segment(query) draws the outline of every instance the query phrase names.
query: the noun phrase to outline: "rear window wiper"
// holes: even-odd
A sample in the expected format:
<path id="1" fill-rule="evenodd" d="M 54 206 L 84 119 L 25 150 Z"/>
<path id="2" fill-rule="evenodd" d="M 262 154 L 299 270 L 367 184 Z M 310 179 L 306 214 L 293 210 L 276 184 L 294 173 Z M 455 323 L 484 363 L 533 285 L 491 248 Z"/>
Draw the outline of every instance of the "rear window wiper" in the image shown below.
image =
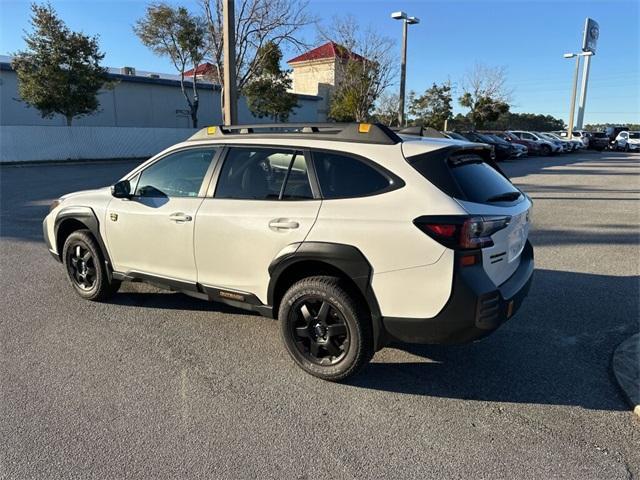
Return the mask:
<path id="1" fill-rule="evenodd" d="M 486 200 L 488 202 L 497 202 L 510 201 L 514 201 L 521 197 L 521 193 L 519 192 L 506 192 L 491 197 Z"/>

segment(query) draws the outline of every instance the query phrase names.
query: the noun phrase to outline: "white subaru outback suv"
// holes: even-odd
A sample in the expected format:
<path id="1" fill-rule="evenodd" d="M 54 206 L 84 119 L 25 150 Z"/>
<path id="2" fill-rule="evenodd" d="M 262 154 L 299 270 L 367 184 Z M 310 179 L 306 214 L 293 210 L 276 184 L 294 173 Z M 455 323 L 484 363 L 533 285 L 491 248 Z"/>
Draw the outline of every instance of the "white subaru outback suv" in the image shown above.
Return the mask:
<path id="1" fill-rule="evenodd" d="M 280 320 L 282 339 L 293 360 L 306 371 L 325 380 L 342 380 L 355 373 L 389 342 L 455 344 L 476 340 L 492 332 L 515 313 L 529 289 L 533 273 L 533 249 L 528 240 L 531 200 L 511 183 L 491 159 L 489 146 L 446 139 L 402 137 L 380 124 L 281 124 L 231 127 L 209 127 L 143 163 L 111 187 L 65 195 L 55 202 L 43 223 L 44 236 L 52 256 L 63 263 L 72 287 L 84 299 L 102 301 L 117 291 L 121 281 L 144 281 L 203 299 L 222 302 Z"/>

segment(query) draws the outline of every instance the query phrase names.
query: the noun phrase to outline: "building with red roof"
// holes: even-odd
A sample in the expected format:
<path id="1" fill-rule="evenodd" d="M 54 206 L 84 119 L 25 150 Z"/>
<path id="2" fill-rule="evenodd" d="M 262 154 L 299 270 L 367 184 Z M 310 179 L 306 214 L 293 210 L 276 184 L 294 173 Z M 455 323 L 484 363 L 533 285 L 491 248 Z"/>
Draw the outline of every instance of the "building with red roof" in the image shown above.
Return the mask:
<path id="1" fill-rule="evenodd" d="M 323 116 L 320 120 L 326 119 L 329 106 L 329 98 L 333 89 L 340 83 L 344 64 L 350 60 L 363 61 L 363 57 L 334 42 L 330 41 L 291 59 L 287 63 L 292 69 L 292 91 L 297 93 L 323 96 L 324 106 L 319 112 Z"/>

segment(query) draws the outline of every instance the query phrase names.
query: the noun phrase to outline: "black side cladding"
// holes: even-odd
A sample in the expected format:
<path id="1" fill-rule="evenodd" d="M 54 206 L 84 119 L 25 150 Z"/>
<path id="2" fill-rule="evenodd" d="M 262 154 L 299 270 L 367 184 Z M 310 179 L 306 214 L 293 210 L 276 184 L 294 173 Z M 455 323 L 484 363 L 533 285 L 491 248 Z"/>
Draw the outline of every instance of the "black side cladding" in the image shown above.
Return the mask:
<path id="1" fill-rule="evenodd" d="M 55 241 L 58 242 L 58 233 L 61 226 L 68 220 L 74 220 L 82 224 L 89 229 L 96 240 L 101 251 L 106 267 L 107 275 L 110 281 L 112 277 L 112 263 L 105 244 L 100 233 L 99 226 L 99 222 L 97 217 L 92 209 L 88 207 L 82 207 L 72 206 L 61 209 L 55 219 L 54 228 Z M 59 255 L 62 255 L 59 250 Z"/>
<path id="2" fill-rule="evenodd" d="M 351 279 L 366 301 L 371 313 L 374 332 L 374 340 L 379 347 L 382 340 L 382 334 L 381 315 L 377 300 L 371 287 L 371 278 L 373 274 L 373 268 L 360 250 L 353 246 L 349 245 L 325 242 L 304 242 L 297 248 L 289 253 L 275 259 L 270 265 L 268 269 L 270 276 L 270 280 L 268 288 L 268 305 L 274 305 L 276 289 L 280 277 L 285 273 L 288 268 L 294 266 L 297 262 L 312 261 L 324 263 L 339 270 Z"/>

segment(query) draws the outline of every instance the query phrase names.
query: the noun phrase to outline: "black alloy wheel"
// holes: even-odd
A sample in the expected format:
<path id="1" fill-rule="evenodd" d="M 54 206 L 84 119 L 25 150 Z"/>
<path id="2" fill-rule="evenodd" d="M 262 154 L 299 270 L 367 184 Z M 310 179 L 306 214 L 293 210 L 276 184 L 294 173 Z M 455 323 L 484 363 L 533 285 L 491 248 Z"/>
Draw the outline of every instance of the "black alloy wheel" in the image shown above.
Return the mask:
<path id="1" fill-rule="evenodd" d="M 296 347 L 300 353 L 308 360 L 319 365 L 335 365 L 344 358 L 349 347 L 350 337 L 348 325 L 339 310 L 327 300 L 315 295 L 307 295 L 297 300 L 292 307 L 290 314 L 296 317 L 290 323 Z"/>
<path id="2" fill-rule="evenodd" d="M 65 240 L 61 257 L 66 268 L 68 278 L 76 293 L 83 298 L 92 301 L 104 301 L 113 295 L 120 288 L 120 281 L 114 279 L 109 275 L 98 243 L 89 230 L 82 230 L 73 231 Z"/>
<path id="3" fill-rule="evenodd" d="M 68 258 L 66 263 L 69 270 L 69 276 L 76 286 L 86 291 L 90 291 L 95 285 L 97 281 L 97 274 L 94 255 L 82 242 L 75 242 L 68 248 L 67 253 Z"/>
<path id="4" fill-rule="evenodd" d="M 328 381 L 342 381 L 353 375 L 369 362 L 375 351 L 371 316 L 365 304 L 347 282 L 338 277 L 318 275 L 304 278 L 290 286 L 279 303 L 278 316 L 283 343 L 291 357 L 297 365 L 310 374 Z"/>

